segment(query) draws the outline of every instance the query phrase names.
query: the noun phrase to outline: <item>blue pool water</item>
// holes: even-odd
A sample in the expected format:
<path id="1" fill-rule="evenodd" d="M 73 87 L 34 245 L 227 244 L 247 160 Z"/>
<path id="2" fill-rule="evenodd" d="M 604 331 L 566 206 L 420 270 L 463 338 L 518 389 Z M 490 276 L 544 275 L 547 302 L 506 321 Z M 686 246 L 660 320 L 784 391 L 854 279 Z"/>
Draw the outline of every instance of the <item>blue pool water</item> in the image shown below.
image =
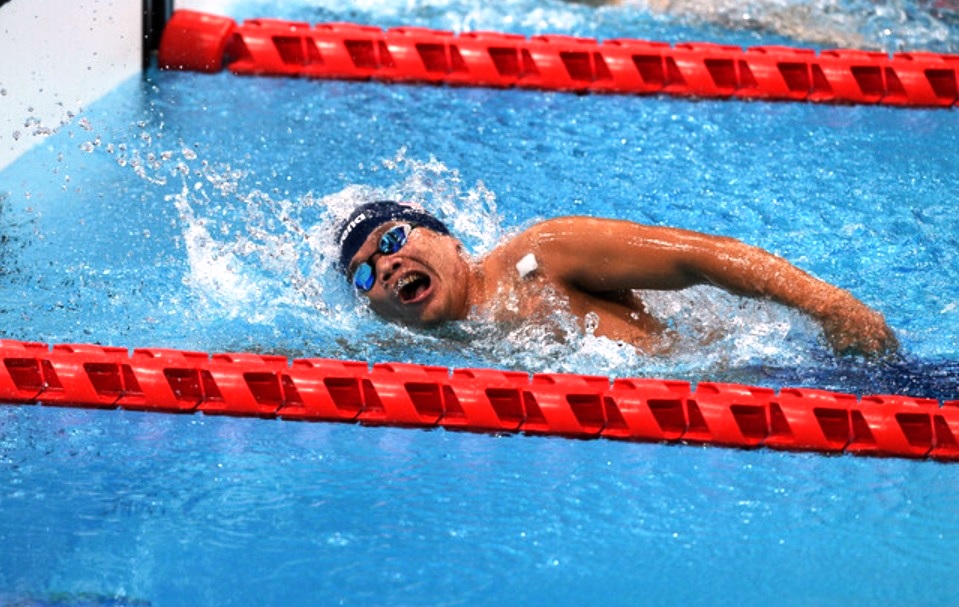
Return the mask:
<path id="1" fill-rule="evenodd" d="M 957 112 L 576 95 L 148 72 L 95 105 L 0 175 L 0 336 L 12 339 L 228 351 L 611 375 L 735 381 L 770 386 L 803 385 L 863 394 L 884 392 L 959 399 L 959 267 L 957 263 L 959 128 Z M 959 467 L 935 463 L 593 441 L 479 435 L 258 420 L 0 406 L 0 604 L 202 605 L 673 604 L 953 604 L 959 589 L 951 564 L 959 546 Z M 475 322 L 424 335 L 386 324 L 360 308 L 330 265 L 330 222 L 368 194 L 417 199 L 440 213 L 478 254 L 537 218 L 576 212 L 723 233 L 775 251 L 883 311 L 903 342 L 903 360 L 881 363 L 833 357 L 808 319 L 770 304 L 740 301 L 708 288 L 650 297 L 655 311 L 689 336 L 674 356 L 652 359 L 591 336 L 558 341 L 528 328 L 506 331 Z M 641 7 L 595 9 L 552 2 L 517 2 L 495 7 L 459 2 L 412 7 L 405 3 L 285 8 L 246 4 L 230 14 L 463 28 L 757 44 L 784 41 L 780 33 L 723 27 L 697 16 L 652 13 Z M 873 41 L 956 52 L 922 7 L 907 6 L 917 18 Z M 865 37 L 889 29 L 875 16 L 852 29 Z"/>

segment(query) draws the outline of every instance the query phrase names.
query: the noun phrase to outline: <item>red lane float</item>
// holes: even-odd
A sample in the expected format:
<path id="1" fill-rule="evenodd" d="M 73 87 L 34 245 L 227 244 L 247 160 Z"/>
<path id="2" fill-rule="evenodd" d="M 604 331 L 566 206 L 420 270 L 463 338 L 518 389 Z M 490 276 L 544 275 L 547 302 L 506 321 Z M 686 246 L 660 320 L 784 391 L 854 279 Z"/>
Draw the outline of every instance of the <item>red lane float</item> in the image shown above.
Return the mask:
<path id="1" fill-rule="evenodd" d="M 226 67 L 239 74 L 413 82 L 585 92 L 661 94 L 707 98 L 735 98 L 932 107 L 950 107 L 959 103 L 959 55 L 916 52 L 894 54 L 849 50 L 821 51 L 773 46 L 747 48 L 707 43 L 670 44 L 626 39 L 598 42 L 594 39 L 555 35 L 525 36 L 490 32 L 455 33 L 417 27 L 382 28 L 346 23 L 311 24 L 273 19 L 252 19 L 239 24 L 229 18 L 186 10 L 176 11 L 164 30 L 159 50 L 159 68 L 213 73 Z"/>
<path id="2" fill-rule="evenodd" d="M 0 340 L 0 402 L 9 403 L 228 415 L 308 421 L 326 421 L 457 430 L 616 439 L 640 442 L 679 442 L 739 447 L 959 461 L 959 400 L 942 403 L 928 399 L 883 395 L 862 397 L 807 389 L 783 388 L 779 393 L 767 388 L 719 383 L 700 383 L 694 391 L 688 382 L 555 374 L 534 374 L 484 369 L 457 369 L 396 363 L 379 364 L 321 359 L 289 360 L 282 357 L 252 354 L 208 354 L 166 349 L 127 349 L 92 345 L 58 345 Z"/>

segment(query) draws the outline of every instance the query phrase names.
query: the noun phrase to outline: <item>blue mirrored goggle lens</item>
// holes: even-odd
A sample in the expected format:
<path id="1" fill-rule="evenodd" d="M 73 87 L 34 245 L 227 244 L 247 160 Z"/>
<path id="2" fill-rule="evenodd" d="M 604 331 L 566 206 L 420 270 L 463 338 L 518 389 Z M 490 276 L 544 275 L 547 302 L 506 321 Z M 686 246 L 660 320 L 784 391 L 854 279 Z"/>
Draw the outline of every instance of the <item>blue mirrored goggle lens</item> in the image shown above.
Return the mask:
<path id="1" fill-rule="evenodd" d="M 372 288 L 375 280 L 375 276 L 372 267 L 368 262 L 364 262 L 357 267 L 353 276 L 353 284 L 358 289 L 365 292 Z"/>
<path id="2" fill-rule="evenodd" d="M 386 231 L 380 238 L 378 246 L 378 252 L 387 255 L 396 253 L 405 245 L 412 227 L 405 224 L 400 224 Z M 375 271 L 372 264 L 372 255 L 369 260 L 358 265 L 353 274 L 353 283 L 356 288 L 363 292 L 369 291 L 375 282 Z"/>
<path id="3" fill-rule="evenodd" d="M 378 248 L 381 253 L 386 254 L 392 254 L 398 252 L 405 244 L 407 240 L 409 232 L 411 228 L 407 225 L 398 225 L 385 232 L 381 237 Z"/>

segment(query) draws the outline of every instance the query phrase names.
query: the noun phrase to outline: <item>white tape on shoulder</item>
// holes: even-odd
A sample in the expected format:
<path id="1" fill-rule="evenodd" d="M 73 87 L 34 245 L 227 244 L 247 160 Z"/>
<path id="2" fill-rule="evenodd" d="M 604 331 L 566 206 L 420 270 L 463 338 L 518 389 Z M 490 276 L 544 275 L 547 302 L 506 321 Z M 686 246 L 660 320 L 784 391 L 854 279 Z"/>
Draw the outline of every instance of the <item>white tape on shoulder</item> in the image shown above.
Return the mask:
<path id="1" fill-rule="evenodd" d="M 538 262 L 534 254 L 530 253 L 521 258 L 516 264 L 516 268 L 521 278 L 525 278 L 538 268 Z"/>

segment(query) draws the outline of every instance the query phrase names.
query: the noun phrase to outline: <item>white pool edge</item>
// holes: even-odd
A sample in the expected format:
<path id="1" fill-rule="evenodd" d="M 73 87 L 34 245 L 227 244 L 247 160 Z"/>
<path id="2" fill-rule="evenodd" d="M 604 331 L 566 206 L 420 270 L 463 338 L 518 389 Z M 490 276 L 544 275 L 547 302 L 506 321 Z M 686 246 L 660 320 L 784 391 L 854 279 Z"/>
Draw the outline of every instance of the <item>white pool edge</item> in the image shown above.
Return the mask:
<path id="1" fill-rule="evenodd" d="M 13 0 L 0 6 L 0 171 L 76 116 L 86 107 L 141 70 L 143 63 L 143 16 L 141 3 L 117 0 Z"/>

